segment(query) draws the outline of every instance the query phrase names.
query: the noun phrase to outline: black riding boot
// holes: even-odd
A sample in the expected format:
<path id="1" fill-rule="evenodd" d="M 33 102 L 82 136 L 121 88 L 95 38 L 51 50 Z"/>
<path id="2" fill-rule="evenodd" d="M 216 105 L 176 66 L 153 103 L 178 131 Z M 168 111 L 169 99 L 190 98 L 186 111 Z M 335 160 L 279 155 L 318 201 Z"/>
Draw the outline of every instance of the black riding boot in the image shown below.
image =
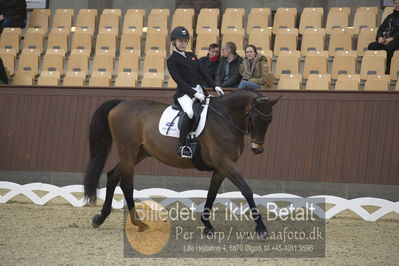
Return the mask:
<path id="1" fill-rule="evenodd" d="M 191 128 L 191 119 L 186 115 L 188 114 L 185 114 L 179 118 L 182 119 L 180 131 L 179 142 L 177 153 L 178 158 L 179 157 L 186 158 L 192 158 L 192 153 L 191 149 L 187 144 L 186 138 Z"/>

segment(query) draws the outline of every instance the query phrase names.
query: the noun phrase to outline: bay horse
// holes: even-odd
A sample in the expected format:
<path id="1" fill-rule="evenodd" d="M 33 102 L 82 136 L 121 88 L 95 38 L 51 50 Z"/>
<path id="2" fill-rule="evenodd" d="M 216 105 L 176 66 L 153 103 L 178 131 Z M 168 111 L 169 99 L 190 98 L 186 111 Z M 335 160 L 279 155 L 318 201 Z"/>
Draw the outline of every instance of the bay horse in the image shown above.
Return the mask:
<path id="1" fill-rule="evenodd" d="M 91 157 L 84 178 L 84 191 L 85 199 L 93 203 L 96 199 L 99 179 L 114 140 L 120 161 L 114 168 L 107 173 L 106 198 L 100 214 L 95 215 L 92 220 L 92 225 L 96 227 L 100 226 L 110 213 L 115 188 L 119 182 L 131 215 L 131 222 L 139 227 L 139 231 L 146 230 L 148 226 L 137 218 L 133 196 L 133 179 L 135 166 L 144 159 L 151 156 L 168 165 L 180 168 L 194 168 L 192 160 L 184 158 L 178 158 L 176 154 L 178 139 L 161 135 L 158 130 L 158 124 L 162 113 L 167 106 L 166 104 L 144 99 L 127 101 L 114 99 L 103 103 L 95 112 L 91 120 L 89 132 L 90 152 Z M 262 95 L 260 91 L 249 89 L 240 89 L 220 97 L 211 97 L 206 124 L 202 133 L 198 138 L 201 145 L 201 158 L 206 165 L 214 169 L 211 179 L 201 220 L 205 227 L 203 233 L 208 234 L 214 233 L 214 229 L 209 220 L 211 210 L 221 183 L 226 176 L 240 191 L 247 201 L 251 210 L 252 217 L 256 223 L 256 233 L 261 236 L 266 236 L 267 229 L 255 204 L 252 191 L 237 168 L 235 163 L 242 155 L 246 136 L 250 137 L 252 150 L 256 154 L 263 152 L 265 135 L 272 118 L 272 107 L 279 99 L 270 99 Z"/>

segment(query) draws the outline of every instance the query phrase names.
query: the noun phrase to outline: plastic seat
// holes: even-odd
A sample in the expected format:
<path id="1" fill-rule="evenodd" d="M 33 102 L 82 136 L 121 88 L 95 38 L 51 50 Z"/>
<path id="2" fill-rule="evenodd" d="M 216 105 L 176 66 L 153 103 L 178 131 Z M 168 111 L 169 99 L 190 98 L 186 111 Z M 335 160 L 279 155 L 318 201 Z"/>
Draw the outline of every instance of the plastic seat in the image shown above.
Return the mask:
<path id="1" fill-rule="evenodd" d="M 308 77 L 308 78 L 305 89 L 308 90 L 323 90 L 328 91 L 330 87 L 331 78 L 330 74 L 310 74 Z"/>
<path id="2" fill-rule="evenodd" d="M 324 51 L 325 49 L 325 29 L 305 29 L 302 38 L 301 50 L 301 54 L 302 56 L 306 56 L 310 51 Z"/>
<path id="3" fill-rule="evenodd" d="M 144 88 L 146 87 L 151 88 L 162 88 L 163 86 L 163 79 L 164 81 L 163 75 L 161 75 L 158 73 L 144 73 L 143 78 L 141 82 L 141 87 Z"/>
<path id="4" fill-rule="evenodd" d="M 277 89 L 282 90 L 297 90 L 301 89 L 302 79 L 302 75 L 300 74 L 281 74 L 279 78 Z"/>
<path id="5" fill-rule="evenodd" d="M 72 17 L 70 18 L 73 18 L 75 13 L 74 10 L 75 9 L 66 9 L 58 8 L 57 10 L 56 8 L 55 14 L 63 13 L 64 14 L 68 14 Z"/>
<path id="6" fill-rule="evenodd" d="M 42 33 L 42 32 L 31 31 L 27 31 L 23 42 L 23 50 L 30 50 L 30 52 L 34 52 L 38 54 L 39 55 L 43 53 L 44 45 L 44 36 Z"/>
<path id="7" fill-rule="evenodd" d="M 246 30 L 248 34 L 251 34 L 253 30 L 257 30 L 264 29 L 264 30 L 268 29 L 269 23 L 270 17 L 269 19 L 270 14 L 270 10 L 269 8 L 269 13 L 254 13 L 250 12 L 249 16 L 248 14 L 247 26 Z"/>
<path id="8" fill-rule="evenodd" d="M 306 29 L 318 29 L 322 28 L 322 21 L 324 12 L 323 8 L 304 8 L 300 19 L 299 30 L 299 34 L 304 34 L 304 33 Z"/>
<path id="9" fill-rule="evenodd" d="M 256 29 L 255 31 L 254 29 L 250 35 L 249 33 L 248 44 L 254 44 L 257 49 L 258 53 L 262 53 L 260 52 L 265 51 L 271 50 L 271 40 L 272 34 L 271 30 L 267 29 Z"/>
<path id="10" fill-rule="evenodd" d="M 229 33 L 235 30 L 239 31 L 243 31 L 243 23 L 244 15 L 240 12 L 233 12 L 229 13 L 226 11 L 223 16 L 222 20 L 221 31 L 222 34 Z"/>
<path id="11" fill-rule="evenodd" d="M 14 31 L 16 32 L 11 32 L 3 31 L 0 38 L 0 48 L 9 49 L 9 50 L 13 49 L 17 54 L 20 50 L 20 32 Z"/>
<path id="12" fill-rule="evenodd" d="M 297 9 L 295 8 L 277 8 L 277 10 L 275 14 L 273 25 L 273 34 L 277 34 L 280 28 L 281 29 L 292 29 L 296 28 Z"/>
<path id="13" fill-rule="evenodd" d="M 102 15 L 103 14 L 114 14 L 118 15 L 119 19 L 120 18 L 122 14 L 122 10 L 120 9 L 110 9 L 106 8 L 108 9 L 103 9 Z"/>
<path id="14" fill-rule="evenodd" d="M 130 13 L 126 13 L 123 24 L 123 31 L 122 29 L 123 34 L 128 33 L 136 33 L 141 35 L 143 30 L 144 20 L 144 14 L 138 12 L 136 13 L 132 12 Z"/>
<path id="15" fill-rule="evenodd" d="M 390 79 L 389 75 L 369 75 L 365 83 L 364 88 L 365 91 L 388 91 L 389 89 Z"/>
<path id="16" fill-rule="evenodd" d="M 35 78 L 39 71 L 39 55 L 36 53 L 23 53 L 19 56 L 18 69 L 15 74 L 16 75 L 24 75 L 32 77 L 30 78 Z"/>
<path id="17" fill-rule="evenodd" d="M 133 54 L 139 57 L 141 56 L 141 35 L 139 34 L 126 33 L 121 36 L 120 48 L 119 50 L 121 55 L 128 54 Z"/>
<path id="18" fill-rule="evenodd" d="M 330 37 L 329 48 L 328 47 L 329 54 L 330 56 L 334 56 L 337 51 L 348 51 L 352 50 L 353 36 L 353 29 L 336 28 L 332 30 Z"/>
<path id="19" fill-rule="evenodd" d="M 364 55 L 364 51 L 368 50 L 368 46 L 370 43 L 375 41 L 377 32 L 377 29 L 373 28 L 362 28 L 358 36 L 357 47 L 357 54 L 358 56 L 362 56 Z"/>
<path id="20" fill-rule="evenodd" d="M 47 48 L 46 53 L 49 53 L 49 49 L 51 53 L 60 53 L 64 55 L 68 52 L 68 38 L 66 33 L 62 32 L 50 32 L 48 36 Z"/>
<path id="21" fill-rule="evenodd" d="M 164 74 L 165 66 L 165 59 L 163 56 L 152 54 L 148 55 L 146 55 L 144 59 L 143 73 L 148 73 L 146 72 L 153 73 L 162 73 L 162 75 Z"/>
<path id="22" fill-rule="evenodd" d="M 114 35 L 118 35 L 119 33 L 119 22 L 120 16 L 116 13 L 104 13 L 100 16 L 99 29 L 99 33 L 113 33 Z"/>
<path id="23" fill-rule="evenodd" d="M 213 43 L 218 43 L 219 41 L 219 35 L 217 32 L 213 31 L 212 33 L 212 31 L 209 33 L 200 33 L 197 35 L 196 48 L 195 54 L 200 58 L 207 55 L 209 49 L 209 45 Z"/>
<path id="24" fill-rule="evenodd" d="M 297 50 L 298 38 L 298 29 L 282 28 L 280 29 L 279 29 L 276 35 L 276 37 L 274 45 L 274 55 L 277 56 L 279 55 L 280 51 L 293 51 Z"/>
<path id="25" fill-rule="evenodd" d="M 369 74 L 370 75 L 384 75 L 385 73 L 386 63 L 386 59 L 387 55 L 385 50 L 382 50 L 378 51 L 366 51 L 364 55 L 362 60 L 360 73 L 361 79 L 368 79 Z"/>
<path id="26" fill-rule="evenodd" d="M 4 66 L 9 75 L 13 75 L 15 73 L 16 57 L 16 53 L 14 49 L 10 49 L 0 48 L 0 58 L 2 59 L 3 63 Z"/>
<path id="27" fill-rule="evenodd" d="M 161 32 L 153 32 L 151 33 L 147 33 L 146 41 L 145 46 L 145 54 L 148 55 L 153 54 L 157 55 L 161 55 L 166 58 L 166 40 L 167 36 L 165 33 Z"/>
<path id="28" fill-rule="evenodd" d="M 94 72 L 103 72 L 107 74 L 111 78 L 114 68 L 114 58 L 112 55 L 106 54 L 99 54 L 94 56 L 92 70 L 92 76 Z"/>
<path id="29" fill-rule="evenodd" d="M 71 32 L 72 22 L 72 17 L 70 13 L 66 12 L 59 12 L 54 15 L 52 27 L 52 31 L 62 31 L 68 34 Z"/>
<path id="30" fill-rule="evenodd" d="M 281 74 L 298 74 L 299 72 L 299 66 L 300 52 L 298 51 L 281 51 L 277 59 L 276 65 L 275 76 L 277 78 L 279 78 Z"/>
<path id="31" fill-rule="evenodd" d="M 67 72 L 63 80 L 63 86 L 67 86 L 76 87 L 74 86 L 80 87 L 85 85 L 86 75 L 87 74 L 82 72 L 76 71 L 77 72 L 71 71 L 73 72 Z"/>
<path id="32" fill-rule="evenodd" d="M 354 19 L 354 25 L 353 23 L 355 35 L 356 34 L 360 34 L 359 33 L 362 28 L 375 28 L 377 27 L 376 23 L 377 23 L 378 8 L 376 7 L 358 7 L 355 14 Z"/>
<path id="33" fill-rule="evenodd" d="M 315 74 L 327 74 L 328 51 L 309 51 L 307 55 L 305 60 L 303 74 L 304 79 L 308 79 L 309 76 Z"/>
<path id="34" fill-rule="evenodd" d="M 194 9 L 187 9 L 179 8 L 177 9 L 176 9 L 172 19 L 172 25 L 171 27 L 172 29 L 178 26 L 183 26 L 188 29 L 193 29 L 194 23 Z M 191 33 L 193 33 L 192 30 Z"/>
<path id="35" fill-rule="evenodd" d="M 336 78 L 340 75 L 354 75 L 356 72 L 356 67 L 357 55 L 356 51 L 338 51 L 335 55 L 332 65 L 331 75 L 333 79 L 338 79 Z"/>
<path id="36" fill-rule="evenodd" d="M 391 80 L 397 80 L 399 75 L 399 51 L 395 51 L 393 56 L 391 60 L 390 73 Z"/>
<path id="37" fill-rule="evenodd" d="M 114 58 L 116 54 L 116 38 L 115 40 L 114 36 L 110 36 L 110 34 L 106 33 L 99 33 L 97 36 L 96 43 L 95 54 L 111 54 Z"/>
<path id="38" fill-rule="evenodd" d="M 77 32 L 75 33 L 74 33 L 72 38 L 71 53 L 83 54 L 87 54 L 89 56 L 91 55 L 92 49 L 92 34 L 89 32 Z"/>
<path id="39" fill-rule="evenodd" d="M 37 12 L 32 12 L 32 14 L 31 14 L 28 26 L 30 28 L 39 28 L 43 30 L 45 34 L 46 33 L 47 33 L 49 26 L 49 15 L 45 14 L 47 13 Z"/>
<path id="40" fill-rule="evenodd" d="M 338 91 L 355 91 L 359 90 L 360 79 L 360 75 L 356 74 L 341 74 L 337 76 L 337 80 L 335 84 L 335 90 Z"/>
<path id="41" fill-rule="evenodd" d="M 96 17 L 96 13 L 94 12 L 83 13 L 79 12 L 76 19 L 76 29 L 75 34 L 79 32 L 86 32 L 91 34 L 92 36 L 94 33 L 96 28 L 95 25 Z"/>
<path id="42" fill-rule="evenodd" d="M 331 34 L 333 29 L 347 28 L 349 25 L 349 17 L 351 12 L 351 8 L 349 7 L 331 7 L 329 11 L 327 16 L 326 27 L 326 32 L 327 34 Z"/>
<path id="43" fill-rule="evenodd" d="M 153 14 L 165 15 L 169 17 L 170 15 L 170 9 L 166 8 L 153 8 L 152 10 L 151 8 L 150 15 Z"/>
<path id="44" fill-rule="evenodd" d="M 394 9 L 394 7 L 392 6 L 387 6 L 384 8 L 383 15 L 382 13 L 380 24 L 382 24 L 382 23 L 388 15 L 392 13 Z"/>
<path id="45" fill-rule="evenodd" d="M 147 29 L 147 33 L 160 32 L 166 34 L 168 33 L 168 15 L 163 13 L 152 13 L 154 14 L 150 14 L 148 18 Z"/>
<path id="46" fill-rule="evenodd" d="M 220 12 L 219 9 L 215 10 L 216 9 L 201 9 L 201 10 L 198 16 L 196 29 L 196 33 L 198 34 L 202 33 L 207 32 L 210 30 L 214 31 L 218 29 L 218 24 L 219 16 Z"/>

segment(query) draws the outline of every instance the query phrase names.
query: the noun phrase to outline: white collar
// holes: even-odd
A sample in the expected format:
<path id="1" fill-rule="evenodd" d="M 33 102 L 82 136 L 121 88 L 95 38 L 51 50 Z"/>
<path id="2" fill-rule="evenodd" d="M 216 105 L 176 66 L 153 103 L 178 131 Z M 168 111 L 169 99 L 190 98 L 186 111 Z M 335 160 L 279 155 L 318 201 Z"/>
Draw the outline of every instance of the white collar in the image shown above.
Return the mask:
<path id="1" fill-rule="evenodd" d="M 185 57 L 186 57 L 186 55 L 184 51 L 181 52 L 176 49 L 175 50 L 176 52 Z"/>

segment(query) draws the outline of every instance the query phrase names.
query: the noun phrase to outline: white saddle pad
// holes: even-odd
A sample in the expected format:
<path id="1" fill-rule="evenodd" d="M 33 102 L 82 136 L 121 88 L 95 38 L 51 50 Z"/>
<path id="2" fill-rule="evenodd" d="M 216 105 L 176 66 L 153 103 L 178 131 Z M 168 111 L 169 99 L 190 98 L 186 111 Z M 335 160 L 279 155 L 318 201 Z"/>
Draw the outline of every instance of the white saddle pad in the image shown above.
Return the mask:
<path id="1" fill-rule="evenodd" d="M 161 117 L 159 124 L 159 130 L 162 135 L 172 137 L 179 138 L 180 132 L 181 131 L 178 129 L 178 125 L 180 117 L 181 116 L 177 117 L 173 122 L 174 117 L 175 118 L 179 111 L 177 110 L 172 109 L 172 106 L 168 106 L 164 111 Z M 197 138 L 202 132 L 205 126 L 207 115 L 208 108 L 208 104 L 205 104 L 205 105 L 202 111 L 199 123 L 197 128 L 194 132 L 188 133 L 190 134 L 194 133 Z M 168 130 L 169 126 L 170 125 L 171 125 L 169 131 Z M 166 133 L 168 131 L 168 135 Z"/>

